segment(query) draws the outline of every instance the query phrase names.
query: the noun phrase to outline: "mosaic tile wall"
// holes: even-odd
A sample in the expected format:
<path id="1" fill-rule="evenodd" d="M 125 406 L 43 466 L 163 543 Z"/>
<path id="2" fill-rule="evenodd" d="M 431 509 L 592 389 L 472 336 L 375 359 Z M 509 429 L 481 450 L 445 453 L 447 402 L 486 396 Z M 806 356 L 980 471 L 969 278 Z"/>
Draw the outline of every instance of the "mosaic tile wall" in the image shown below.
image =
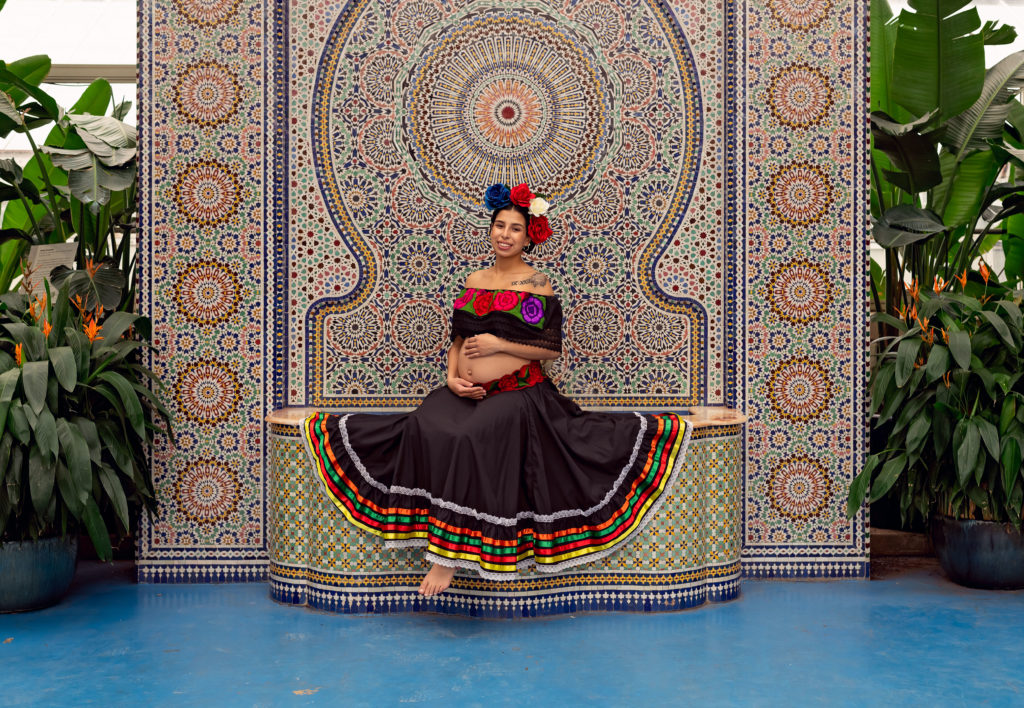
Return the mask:
<path id="1" fill-rule="evenodd" d="M 866 0 L 671 0 L 534 0 L 499 6 L 463 0 L 140 0 L 140 132 L 145 151 L 142 174 L 142 307 L 155 318 L 160 355 L 152 363 L 171 386 L 180 441 L 153 451 L 161 513 L 144 523 L 139 543 L 140 579 L 156 581 L 256 579 L 267 573 L 266 413 L 282 405 L 409 405 L 440 382 L 448 318 L 443 304 L 487 253 L 481 190 L 490 182 L 526 180 L 552 196 L 555 237 L 534 252 L 536 265 L 551 275 L 566 307 L 566 351 L 553 370 L 556 383 L 583 404 L 629 406 L 735 405 L 749 412 L 744 502 L 745 573 L 756 575 L 861 575 L 867 566 L 863 520 L 844 521 L 843 490 L 862 463 L 866 288 L 865 163 Z"/>

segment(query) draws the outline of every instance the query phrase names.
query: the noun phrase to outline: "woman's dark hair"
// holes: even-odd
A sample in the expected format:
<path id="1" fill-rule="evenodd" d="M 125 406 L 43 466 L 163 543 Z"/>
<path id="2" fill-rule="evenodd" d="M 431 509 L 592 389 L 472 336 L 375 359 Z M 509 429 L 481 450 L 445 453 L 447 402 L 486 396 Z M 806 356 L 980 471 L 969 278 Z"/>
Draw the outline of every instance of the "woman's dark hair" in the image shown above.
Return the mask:
<path id="1" fill-rule="evenodd" d="M 531 216 L 527 208 L 511 202 L 509 205 L 493 211 L 490 222 L 492 227 L 499 213 L 509 209 L 513 209 L 524 217 L 525 221 L 525 227 L 528 234 Z M 531 253 L 535 245 L 532 240 L 528 237 L 527 242 L 523 249 L 524 253 Z"/>

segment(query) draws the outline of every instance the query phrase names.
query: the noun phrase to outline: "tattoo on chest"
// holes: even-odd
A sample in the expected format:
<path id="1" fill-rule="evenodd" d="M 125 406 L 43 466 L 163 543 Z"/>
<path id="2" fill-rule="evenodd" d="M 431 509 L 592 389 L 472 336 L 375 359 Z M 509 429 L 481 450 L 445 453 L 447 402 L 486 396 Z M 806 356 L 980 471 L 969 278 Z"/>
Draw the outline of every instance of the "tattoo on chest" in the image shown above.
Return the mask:
<path id="1" fill-rule="evenodd" d="M 544 287 L 548 282 L 548 278 L 546 275 L 539 273 L 535 273 L 525 279 L 511 282 L 511 285 L 532 285 L 536 287 Z"/>

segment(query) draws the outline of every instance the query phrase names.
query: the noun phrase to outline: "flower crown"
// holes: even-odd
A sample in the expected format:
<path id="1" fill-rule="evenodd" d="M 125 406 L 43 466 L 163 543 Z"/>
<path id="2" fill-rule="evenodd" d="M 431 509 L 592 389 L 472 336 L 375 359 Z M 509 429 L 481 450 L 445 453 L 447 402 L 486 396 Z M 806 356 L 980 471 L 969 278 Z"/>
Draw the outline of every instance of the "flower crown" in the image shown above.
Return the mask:
<path id="1" fill-rule="evenodd" d="M 484 201 L 485 207 L 491 211 L 503 209 L 513 204 L 527 208 L 531 217 L 527 233 L 534 244 L 540 244 L 553 234 L 546 215 L 550 206 L 543 195 L 536 195 L 531 192 L 527 185 L 524 183 L 511 188 L 503 184 L 494 184 L 486 190 Z"/>

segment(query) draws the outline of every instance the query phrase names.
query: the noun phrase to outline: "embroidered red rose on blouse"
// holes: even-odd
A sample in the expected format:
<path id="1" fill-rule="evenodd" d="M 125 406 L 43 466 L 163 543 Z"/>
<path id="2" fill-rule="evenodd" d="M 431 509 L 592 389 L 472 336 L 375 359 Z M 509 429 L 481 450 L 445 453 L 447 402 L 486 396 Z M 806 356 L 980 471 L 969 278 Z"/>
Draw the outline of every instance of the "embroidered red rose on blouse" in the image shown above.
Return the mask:
<path id="1" fill-rule="evenodd" d="M 506 374 L 499 379 L 498 387 L 500 391 L 509 391 L 517 389 L 517 378 L 512 374 Z"/>
<path id="2" fill-rule="evenodd" d="M 526 184 L 524 183 L 511 188 L 510 199 L 515 204 L 524 207 L 529 207 L 531 201 L 533 200 L 534 196 Z"/>
<path id="3" fill-rule="evenodd" d="M 497 293 L 494 298 L 493 303 L 493 309 L 499 311 L 508 311 L 514 309 L 517 305 L 519 301 L 518 293 L 509 290 L 505 290 Z"/>
<path id="4" fill-rule="evenodd" d="M 480 291 L 477 295 L 473 303 L 474 312 L 479 316 L 484 316 L 492 311 L 493 294 L 486 291 Z"/>

